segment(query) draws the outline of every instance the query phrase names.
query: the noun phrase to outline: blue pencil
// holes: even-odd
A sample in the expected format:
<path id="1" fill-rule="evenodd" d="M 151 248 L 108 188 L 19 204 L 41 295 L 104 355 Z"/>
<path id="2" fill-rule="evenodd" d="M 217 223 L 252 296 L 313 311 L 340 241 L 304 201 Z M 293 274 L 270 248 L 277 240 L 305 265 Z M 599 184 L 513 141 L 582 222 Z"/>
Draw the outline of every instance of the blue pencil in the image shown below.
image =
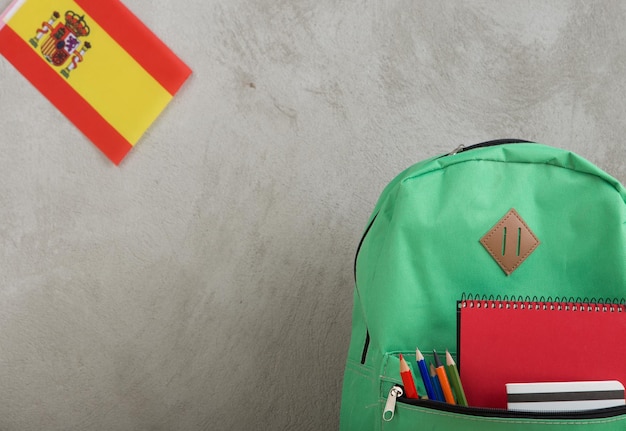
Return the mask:
<path id="1" fill-rule="evenodd" d="M 424 358 L 419 349 L 416 349 L 416 360 L 425 388 L 428 398 L 432 400 L 437 400 L 435 391 L 433 387 L 427 366 Z"/>
<path id="2" fill-rule="evenodd" d="M 430 366 L 430 374 L 433 382 L 434 392 L 435 392 L 437 397 L 436 400 L 444 402 L 445 400 L 439 379 L 436 373 L 435 367 L 431 363 Z"/>

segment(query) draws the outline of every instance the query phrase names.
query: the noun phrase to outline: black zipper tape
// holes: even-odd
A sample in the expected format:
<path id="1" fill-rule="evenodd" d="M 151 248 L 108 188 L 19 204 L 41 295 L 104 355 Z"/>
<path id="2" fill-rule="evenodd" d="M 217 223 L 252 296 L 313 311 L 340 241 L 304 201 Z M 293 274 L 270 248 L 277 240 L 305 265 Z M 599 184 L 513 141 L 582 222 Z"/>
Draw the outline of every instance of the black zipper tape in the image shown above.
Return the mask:
<path id="1" fill-rule="evenodd" d="M 361 363 L 362 365 L 365 364 L 368 351 L 370 342 L 370 335 L 368 330 L 366 333 L 365 343 L 364 341 L 364 346 L 361 357 Z"/>
<path id="2" fill-rule="evenodd" d="M 375 214 L 370 223 L 367 227 L 363 235 L 362 236 L 356 251 L 354 262 L 354 272 L 355 286 L 357 282 L 357 261 L 359 252 L 363 244 L 365 238 L 375 221 L 378 214 Z M 366 329 L 366 336 L 362 353 L 361 358 L 361 365 L 365 364 L 370 342 L 370 337 L 369 330 Z"/>
<path id="3" fill-rule="evenodd" d="M 359 253 L 360 250 L 362 246 L 366 236 L 370 230 L 376 219 L 378 215 L 378 213 L 376 213 L 373 217 L 362 236 L 358 245 L 357 250 L 355 254 L 354 265 L 354 276 L 355 282 L 356 284 L 357 272 L 357 261 Z"/>
<path id="4" fill-rule="evenodd" d="M 509 419 L 552 419 L 556 420 L 593 419 L 599 419 L 626 415 L 626 406 L 620 406 L 589 410 L 558 412 L 560 411 L 546 411 L 534 412 L 507 410 L 493 408 L 471 407 L 449 404 L 437 401 L 424 399 L 411 399 L 401 395 L 398 399 L 399 403 L 422 407 L 434 410 L 471 416 Z"/>
<path id="5" fill-rule="evenodd" d="M 505 138 L 507 139 L 502 139 L 487 141 L 466 147 L 463 147 L 458 150 L 457 153 L 471 150 L 475 149 L 501 145 L 507 144 L 528 143 L 534 143 L 530 141 L 512 138 Z"/>

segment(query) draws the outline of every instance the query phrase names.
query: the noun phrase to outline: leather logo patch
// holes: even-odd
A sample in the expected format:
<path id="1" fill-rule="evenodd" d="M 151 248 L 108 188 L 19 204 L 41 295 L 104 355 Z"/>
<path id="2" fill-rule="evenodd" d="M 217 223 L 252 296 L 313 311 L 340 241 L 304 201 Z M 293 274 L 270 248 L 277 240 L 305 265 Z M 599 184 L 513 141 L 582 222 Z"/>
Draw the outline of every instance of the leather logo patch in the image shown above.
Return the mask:
<path id="1" fill-rule="evenodd" d="M 498 223 L 481 238 L 480 242 L 508 276 L 520 266 L 537 247 L 541 243 L 515 209 L 511 209 Z"/>

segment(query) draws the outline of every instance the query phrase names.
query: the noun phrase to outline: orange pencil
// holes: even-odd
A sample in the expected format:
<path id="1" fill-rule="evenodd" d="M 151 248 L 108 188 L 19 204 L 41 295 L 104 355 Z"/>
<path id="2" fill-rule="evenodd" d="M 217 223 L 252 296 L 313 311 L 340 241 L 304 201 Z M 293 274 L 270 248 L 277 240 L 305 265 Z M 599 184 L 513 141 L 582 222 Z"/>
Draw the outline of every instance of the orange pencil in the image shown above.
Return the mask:
<path id="1" fill-rule="evenodd" d="M 446 402 L 450 404 L 456 404 L 445 369 L 440 360 L 435 350 L 433 350 L 433 353 L 435 365 L 435 369 L 441 385 L 444 396 Z"/>
<path id="2" fill-rule="evenodd" d="M 411 398 L 418 399 L 419 397 L 415 385 L 411 371 L 406 361 L 400 353 L 400 372 L 404 387 L 406 397 Z"/>

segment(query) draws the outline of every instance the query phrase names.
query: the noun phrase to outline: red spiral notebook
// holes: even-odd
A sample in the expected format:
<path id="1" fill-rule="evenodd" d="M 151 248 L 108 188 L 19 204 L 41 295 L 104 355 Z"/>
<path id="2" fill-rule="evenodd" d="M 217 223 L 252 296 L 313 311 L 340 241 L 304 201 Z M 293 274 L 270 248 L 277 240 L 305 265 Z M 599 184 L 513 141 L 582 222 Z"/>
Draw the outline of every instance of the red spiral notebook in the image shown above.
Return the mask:
<path id="1" fill-rule="evenodd" d="M 507 408 L 506 384 L 514 383 L 616 380 L 626 384 L 626 304 L 481 300 L 469 300 L 458 302 L 458 365 L 469 406 L 500 408 Z"/>

